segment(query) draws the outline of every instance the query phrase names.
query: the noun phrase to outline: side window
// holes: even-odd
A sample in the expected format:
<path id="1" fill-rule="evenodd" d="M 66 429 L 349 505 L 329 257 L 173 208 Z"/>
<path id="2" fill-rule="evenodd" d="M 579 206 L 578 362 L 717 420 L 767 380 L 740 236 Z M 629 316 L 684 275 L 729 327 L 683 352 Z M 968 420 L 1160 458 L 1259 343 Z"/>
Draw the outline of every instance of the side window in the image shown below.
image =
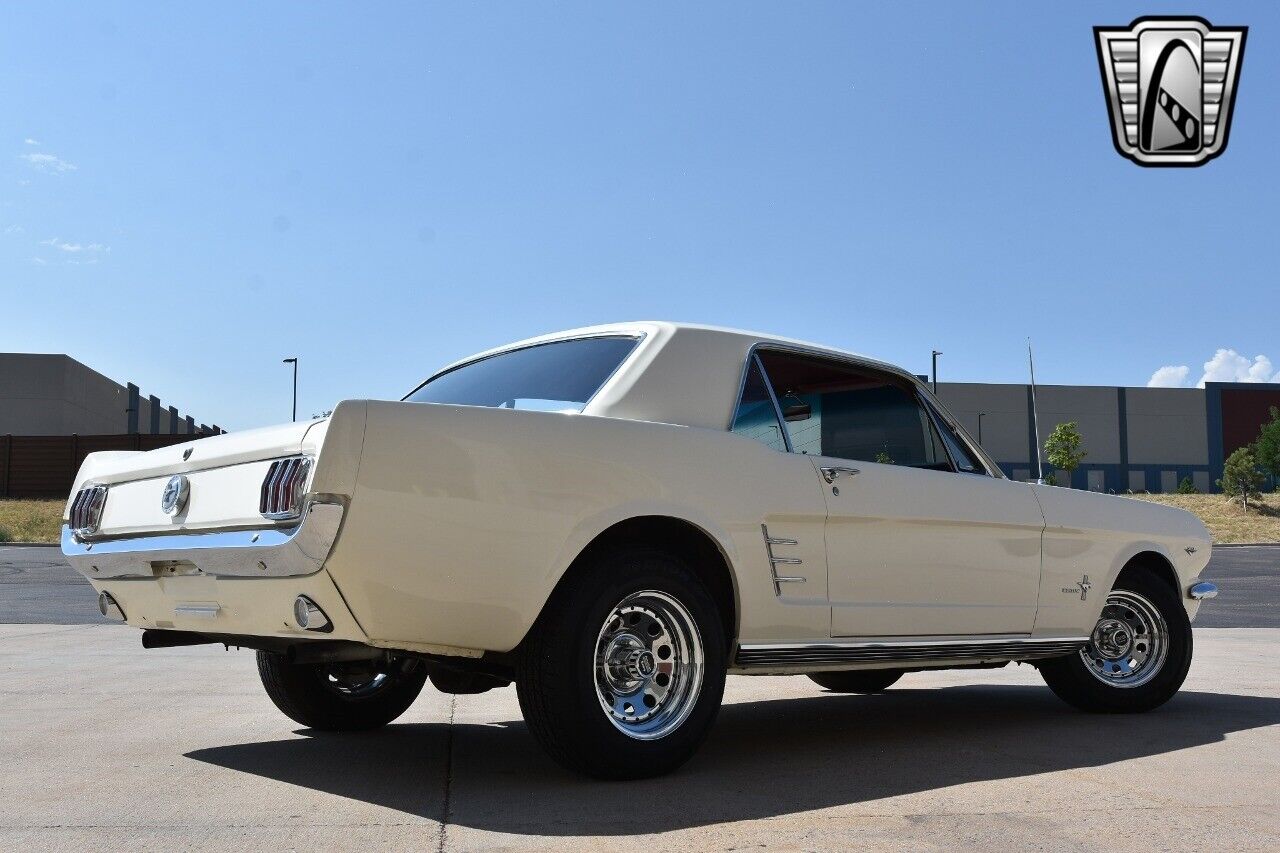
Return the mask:
<path id="1" fill-rule="evenodd" d="M 843 459 L 953 471 L 942 438 L 927 411 L 921 405 L 911 384 L 895 376 L 834 361 L 789 353 L 761 351 L 760 358 L 781 407 L 794 451 Z"/>
<path id="2" fill-rule="evenodd" d="M 778 451 L 786 451 L 786 446 L 772 398 L 759 369 L 757 361 L 753 358 L 750 363 L 737 409 L 731 431 L 758 441 Z"/>
<path id="3" fill-rule="evenodd" d="M 930 406 L 936 422 L 939 426 L 942 438 L 957 468 L 961 471 L 968 473 L 988 474 L 986 467 L 969 449 L 961 437 L 956 433 L 948 422 L 934 407 Z"/>

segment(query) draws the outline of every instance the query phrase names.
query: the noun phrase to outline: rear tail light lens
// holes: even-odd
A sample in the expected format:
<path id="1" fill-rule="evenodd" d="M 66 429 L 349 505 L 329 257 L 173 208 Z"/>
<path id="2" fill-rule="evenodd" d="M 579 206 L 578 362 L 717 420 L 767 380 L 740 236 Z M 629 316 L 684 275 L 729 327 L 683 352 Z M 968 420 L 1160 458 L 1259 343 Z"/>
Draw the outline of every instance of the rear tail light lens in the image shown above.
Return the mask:
<path id="1" fill-rule="evenodd" d="M 77 535 L 90 535 L 98 530 L 105 501 L 107 490 L 105 486 L 89 486 L 78 491 L 72 504 L 69 516 L 69 525 Z"/>
<path id="2" fill-rule="evenodd" d="M 260 514 L 276 521 L 300 517 L 313 460 L 307 457 L 293 457 L 274 461 L 271 465 L 262 483 L 260 495 Z"/>

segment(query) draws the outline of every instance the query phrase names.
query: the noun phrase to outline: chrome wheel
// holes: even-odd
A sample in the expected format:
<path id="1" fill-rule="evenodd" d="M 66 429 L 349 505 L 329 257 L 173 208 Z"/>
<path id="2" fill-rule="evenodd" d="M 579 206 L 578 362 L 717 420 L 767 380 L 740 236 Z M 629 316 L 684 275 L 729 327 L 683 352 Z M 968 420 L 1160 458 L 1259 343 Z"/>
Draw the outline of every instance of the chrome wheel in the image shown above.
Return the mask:
<path id="1" fill-rule="evenodd" d="M 1132 688 L 1147 683 L 1160 671 L 1169 650 L 1169 630 L 1164 618 L 1153 603 L 1138 593 L 1126 590 L 1116 590 L 1109 595 L 1087 646 L 1080 650 L 1080 654 L 1091 674 L 1107 685 L 1120 688 Z"/>
<path id="2" fill-rule="evenodd" d="M 656 740 L 674 731 L 686 720 L 696 704 L 702 686 L 704 671 L 704 648 L 697 624 L 685 606 L 667 593 L 646 589 L 629 595 L 612 608 L 598 635 L 594 663 L 595 687 L 601 708 L 619 731 L 637 740 Z"/>

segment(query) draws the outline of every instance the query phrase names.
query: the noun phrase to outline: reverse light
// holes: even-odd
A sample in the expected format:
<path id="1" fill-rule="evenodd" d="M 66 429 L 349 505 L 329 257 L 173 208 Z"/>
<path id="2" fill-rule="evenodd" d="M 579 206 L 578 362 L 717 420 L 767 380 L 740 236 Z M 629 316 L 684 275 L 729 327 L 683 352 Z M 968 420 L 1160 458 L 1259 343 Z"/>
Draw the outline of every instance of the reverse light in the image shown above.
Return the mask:
<path id="1" fill-rule="evenodd" d="M 308 479 L 313 461 L 308 457 L 292 457 L 287 459 L 276 460 L 271 465 L 262 483 L 260 494 L 260 514 L 267 518 L 275 520 L 285 520 L 297 518 L 301 515 Z"/>
<path id="2" fill-rule="evenodd" d="M 118 603 L 110 593 L 104 591 L 99 594 L 98 601 L 98 607 L 101 614 L 105 617 L 118 621 L 126 621 L 125 613 Z"/>
<path id="3" fill-rule="evenodd" d="M 76 535 L 81 536 L 91 535 L 98 530 L 105 501 L 107 490 L 105 486 L 95 485 L 79 490 L 72 504 L 68 519 L 69 525 Z"/>
<path id="4" fill-rule="evenodd" d="M 295 600 L 293 609 L 295 622 L 302 630 L 322 632 L 326 633 L 332 631 L 332 623 L 320 607 L 306 595 L 299 595 Z"/>

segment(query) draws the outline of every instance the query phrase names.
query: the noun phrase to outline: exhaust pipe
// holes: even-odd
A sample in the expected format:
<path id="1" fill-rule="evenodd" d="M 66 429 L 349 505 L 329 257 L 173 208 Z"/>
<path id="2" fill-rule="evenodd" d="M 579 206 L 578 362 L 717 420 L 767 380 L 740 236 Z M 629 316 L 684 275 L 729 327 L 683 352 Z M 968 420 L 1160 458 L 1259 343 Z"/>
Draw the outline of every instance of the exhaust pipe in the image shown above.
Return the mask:
<path id="1" fill-rule="evenodd" d="M 219 641 L 198 633 L 191 632 L 159 629 L 144 629 L 142 636 L 142 644 L 145 649 L 152 649 L 206 644 L 211 644 Z"/>
<path id="2" fill-rule="evenodd" d="M 386 650 L 380 649 L 349 641 L 320 641 L 318 642 L 303 642 L 290 646 L 285 653 L 286 660 L 291 663 L 300 664 L 335 663 L 381 660 L 387 656 Z"/>

